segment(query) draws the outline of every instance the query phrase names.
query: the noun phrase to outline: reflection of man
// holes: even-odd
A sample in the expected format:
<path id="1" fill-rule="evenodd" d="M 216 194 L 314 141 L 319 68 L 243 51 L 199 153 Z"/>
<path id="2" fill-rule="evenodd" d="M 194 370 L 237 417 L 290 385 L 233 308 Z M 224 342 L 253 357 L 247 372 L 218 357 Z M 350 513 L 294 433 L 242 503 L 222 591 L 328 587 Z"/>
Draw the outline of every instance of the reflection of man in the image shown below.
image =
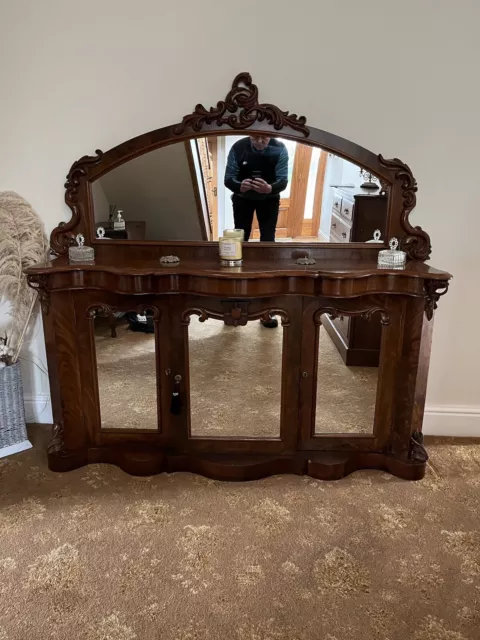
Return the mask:
<path id="1" fill-rule="evenodd" d="M 224 182 L 226 187 L 233 192 L 232 198 L 235 228 L 244 229 L 246 242 L 250 238 L 254 212 L 256 213 L 260 231 L 260 241 L 274 241 L 279 209 L 280 192 L 284 190 L 288 183 L 288 152 L 285 145 L 276 139 L 261 135 L 253 135 L 240 140 L 233 145 L 228 156 Z"/>

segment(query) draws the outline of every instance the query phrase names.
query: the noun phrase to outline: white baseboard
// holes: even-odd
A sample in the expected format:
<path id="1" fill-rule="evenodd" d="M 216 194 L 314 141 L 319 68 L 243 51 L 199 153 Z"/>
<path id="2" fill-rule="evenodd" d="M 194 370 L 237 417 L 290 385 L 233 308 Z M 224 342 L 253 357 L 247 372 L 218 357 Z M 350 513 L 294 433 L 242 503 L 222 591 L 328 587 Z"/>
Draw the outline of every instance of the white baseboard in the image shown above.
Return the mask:
<path id="1" fill-rule="evenodd" d="M 39 395 L 25 395 L 24 398 L 25 411 L 26 423 L 42 423 L 51 424 L 53 421 L 50 396 L 45 394 Z"/>
<path id="2" fill-rule="evenodd" d="M 6 447 L 0 449 L 0 458 L 6 457 L 32 448 L 32 445 L 29 440 L 25 440 L 25 441 Z"/>
<path id="3" fill-rule="evenodd" d="M 425 410 L 423 425 L 423 434 L 428 435 L 466 437 L 480 437 L 480 406 L 427 406 Z"/>
<path id="4" fill-rule="evenodd" d="M 468 437 L 480 437 L 480 406 L 444 406 L 426 406 L 423 424 L 423 431 L 425 435 Z M 51 424 L 53 421 L 50 397 L 46 395 L 37 395 L 35 396 L 25 396 L 26 422 L 31 423 L 44 423 Z"/>

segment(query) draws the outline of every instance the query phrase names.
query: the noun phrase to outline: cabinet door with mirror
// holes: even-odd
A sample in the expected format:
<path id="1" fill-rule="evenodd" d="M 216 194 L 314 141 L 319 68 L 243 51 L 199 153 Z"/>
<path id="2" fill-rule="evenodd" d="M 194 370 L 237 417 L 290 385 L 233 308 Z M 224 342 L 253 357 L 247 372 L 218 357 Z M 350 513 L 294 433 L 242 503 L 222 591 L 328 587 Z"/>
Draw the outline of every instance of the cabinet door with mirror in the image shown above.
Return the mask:
<path id="1" fill-rule="evenodd" d="M 165 441 L 171 436 L 171 424 L 169 413 L 172 390 L 171 380 L 165 373 L 169 367 L 169 357 L 167 336 L 169 331 L 169 316 L 166 300 L 144 296 L 138 298 L 93 292 L 81 294 L 76 302 L 77 336 L 81 360 L 92 374 L 82 382 L 84 409 L 92 439 L 98 444 L 108 442 L 110 435 L 119 435 L 126 440 L 140 437 Z"/>
<path id="2" fill-rule="evenodd" d="M 307 242 L 373 242 L 376 229 L 384 241 L 387 216 L 388 197 L 379 179 L 351 162 L 322 149 L 293 140 L 263 136 L 218 135 L 174 143 L 146 153 L 115 168 L 91 183 L 95 231 L 99 237 L 121 241 L 217 241 L 224 229 L 242 228 L 248 241 Z"/>
<path id="3" fill-rule="evenodd" d="M 190 449 L 229 449 L 236 452 L 252 450 L 269 452 L 292 451 L 296 449 L 298 416 L 297 382 L 299 374 L 298 346 L 301 328 L 301 301 L 288 298 L 242 301 L 189 298 L 184 300 L 181 316 L 184 334 L 185 364 L 187 399 L 187 438 Z"/>
<path id="4" fill-rule="evenodd" d="M 393 417 L 394 398 L 389 397 L 392 391 L 396 374 L 395 363 L 401 345 L 401 312 L 402 300 L 367 296 L 358 299 L 337 301 L 330 299 L 305 303 L 302 353 L 302 382 L 300 392 L 300 415 L 303 449 L 378 449 L 388 440 Z M 361 318 L 366 322 L 380 322 L 380 354 L 378 366 L 356 366 L 346 363 L 337 348 L 327 327 L 331 321 L 339 318 Z"/>

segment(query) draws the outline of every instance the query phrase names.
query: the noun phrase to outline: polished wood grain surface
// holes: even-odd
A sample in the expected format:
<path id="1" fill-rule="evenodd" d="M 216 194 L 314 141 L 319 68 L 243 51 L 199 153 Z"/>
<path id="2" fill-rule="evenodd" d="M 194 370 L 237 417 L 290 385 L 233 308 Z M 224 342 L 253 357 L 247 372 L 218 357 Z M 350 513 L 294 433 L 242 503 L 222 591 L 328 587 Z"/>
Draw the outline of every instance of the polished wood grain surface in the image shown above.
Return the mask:
<path id="1" fill-rule="evenodd" d="M 251 260 L 246 258 L 240 267 L 222 267 L 218 258 L 198 258 L 182 260 L 178 265 L 164 267 L 160 265 L 159 260 L 149 259 L 130 259 L 127 264 L 122 258 L 96 258 L 93 264 L 69 263 L 67 256 L 60 256 L 53 261 L 33 266 L 26 270 L 26 274 L 50 274 L 63 272 L 100 271 L 121 275 L 149 275 L 182 274 L 190 275 L 211 274 L 221 278 L 247 278 L 256 277 L 267 278 L 279 275 L 290 275 L 302 278 L 328 277 L 332 279 L 359 278 L 370 276 L 404 278 L 415 278 L 439 280 L 447 280 L 452 277 L 449 273 L 437 269 L 419 261 L 408 261 L 404 269 L 393 269 L 379 268 L 375 259 L 355 259 L 338 257 L 317 260 L 315 265 L 298 265 L 293 258 L 282 260 Z"/>

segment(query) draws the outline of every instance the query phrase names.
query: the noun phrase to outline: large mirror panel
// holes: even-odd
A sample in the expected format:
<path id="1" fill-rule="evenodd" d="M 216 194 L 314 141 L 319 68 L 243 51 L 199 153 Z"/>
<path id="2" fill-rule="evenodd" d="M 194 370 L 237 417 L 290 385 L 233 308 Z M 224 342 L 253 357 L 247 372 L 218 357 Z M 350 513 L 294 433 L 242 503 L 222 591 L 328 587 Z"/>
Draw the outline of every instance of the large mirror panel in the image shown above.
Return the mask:
<path id="1" fill-rule="evenodd" d="M 271 438 L 280 437 L 283 336 L 284 330 L 275 316 L 269 321 L 250 321 L 244 326 L 236 327 L 228 326 L 221 320 L 210 318 L 202 323 L 197 316 L 192 316 L 188 330 L 191 437 Z"/>
<path id="2" fill-rule="evenodd" d="M 157 387 L 154 311 L 149 310 L 122 312 L 99 310 L 95 312 L 93 321 L 94 327 L 97 372 L 101 425 L 101 429 L 158 430 Z"/>
<path id="3" fill-rule="evenodd" d="M 378 178 L 352 163 L 322 149 L 279 137 L 227 135 L 199 138 L 169 145 L 145 154 L 116 168 L 92 183 L 92 193 L 96 229 L 103 227 L 104 237 L 117 240 L 184 241 L 218 240 L 224 229 L 243 228 L 246 241 L 309 242 L 369 242 L 374 240 L 374 232 L 378 229 L 384 241 L 388 199 Z"/>
<path id="4" fill-rule="evenodd" d="M 336 434 L 357 434 L 372 435 L 374 428 L 374 423 L 378 381 L 378 366 L 354 366 L 346 364 L 326 328 L 328 321 L 325 314 L 321 318 L 323 323 L 318 326 L 319 334 L 317 360 L 317 377 L 315 423 L 315 435 Z M 350 319 L 346 317 L 338 318 L 340 324 L 345 323 L 344 330 L 341 326 L 338 330 L 348 332 Z"/>

